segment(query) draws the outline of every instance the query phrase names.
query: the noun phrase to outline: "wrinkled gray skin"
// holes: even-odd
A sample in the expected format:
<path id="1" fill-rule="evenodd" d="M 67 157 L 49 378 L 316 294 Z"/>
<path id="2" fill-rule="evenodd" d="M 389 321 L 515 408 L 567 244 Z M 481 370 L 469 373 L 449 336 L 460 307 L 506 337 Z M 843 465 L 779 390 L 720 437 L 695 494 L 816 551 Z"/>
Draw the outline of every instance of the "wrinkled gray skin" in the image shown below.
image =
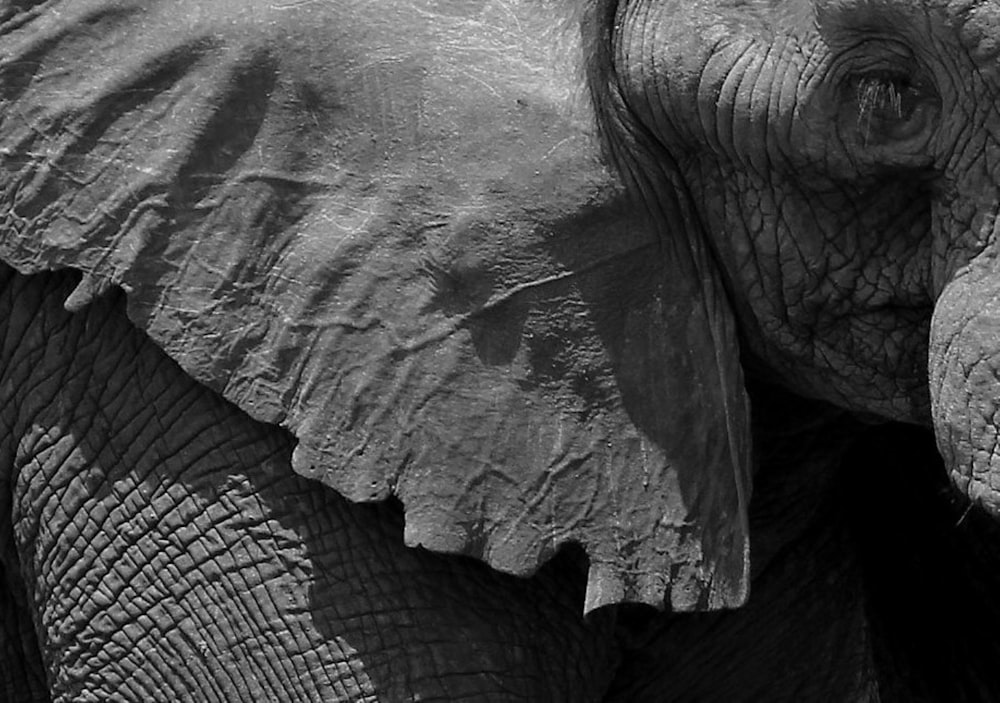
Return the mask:
<path id="1" fill-rule="evenodd" d="M 1000 511 L 996 415 L 1000 306 L 996 227 L 1000 188 L 1000 9 L 978 2 L 563 0 L 294 3 L 141 4 L 0 2 L 0 151 L 4 208 L 0 244 L 0 696 L 11 700 L 571 700 L 989 700 L 997 697 L 994 515 Z M 970 509 L 945 488 L 927 429 L 931 427 L 947 473 Z M 913 622 L 949 624 L 940 640 Z"/>

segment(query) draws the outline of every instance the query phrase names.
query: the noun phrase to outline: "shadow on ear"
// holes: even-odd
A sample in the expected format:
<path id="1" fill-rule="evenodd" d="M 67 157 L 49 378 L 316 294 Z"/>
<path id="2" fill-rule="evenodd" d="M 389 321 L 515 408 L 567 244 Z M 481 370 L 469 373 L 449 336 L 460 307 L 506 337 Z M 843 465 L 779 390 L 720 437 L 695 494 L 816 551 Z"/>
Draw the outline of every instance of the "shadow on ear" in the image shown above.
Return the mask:
<path id="1" fill-rule="evenodd" d="M 356 300 L 349 308 L 380 311 L 378 325 L 313 346 L 338 349 L 337 370 L 322 386 L 333 390 L 308 405 L 326 412 L 307 412 L 294 462 L 298 471 L 326 482 L 357 501 L 398 495 L 406 507 L 406 542 L 438 551 L 471 554 L 508 573 L 528 574 L 566 542 L 581 542 L 592 561 L 585 610 L 620 601 L 636 601 L 683 610 L 737 606 L 746 597 L 749 481 L 748 413 L 733 322 L 715 278 L 701 276 L 684 251 L 666 255 L 655 236 L 617 208 L 511 229 L 496 227 L 494 217 L 456 229 L 439 246 L 423 296 L 418 282 L 406 287 L 390 320 L 390 301 Z M 512 203 L 535 197 L 518 187 L 507 193 Z M 368 279 L 348 289 L 383 290 Z M 508 203 L 497 201 L 508 224 L 513 215 Z M 372 274 L 359 266 L 352 277 L 366 278 Z M 316 436 L 330 437 L 324 447 L 314 444 Z"/>
<path id="2" fill-rule="evenodd" d="M 491 82 L 447 64 L 446 49 L 471 25 L 508 42 L 513 30 L 427 16 L 405 4 L 388 19 L 313 2 L 279 9 L 246 0 L 249 11 L 148 1 L 134 5 L 84 0 L 59 15 L 27 19 L 5 36 L 0 80 L 9 104 L 0 116 L 0 194 L 9 214 L 0 237 L 0 257 L 25 273 L 73 266 L 86 276 L 67 304 L 76 309 L 112 284 L 126 289 L 130 318 L 186 370 L 256 419 L 284 426 L 299 439 L 292 467 L 359 502 L 398 496 L 405 506 L 407 544 L 477 557 L 506 572 L 528 575 L 566 543 L 581 543 L 591 560 L 585 610 L 627 600 L 686 610 L 737 606 L 746 598 L 748 573 L 749 421 L 733 319 L 711 264 L 631 206 L 617 177 L 605 167 L 585 103 L 567 109 L 575 72 L 550 73 L 561 53 L 525 74 L 529 50 L 483 55 Z M 97 72 L 77 59 L 88 43 L 122 58 Z"/>
<path id="3" fill-rule="evenodd" d="M 629 599 L 653 604 L 664 590 L 667 601 L 674 610 L 711 609 L 741 605 L 747 595 L 749 564 L 748 508 L 750 493 L 750 444 L 749 407 L 744 388 L 735 326 L 721 285 L 708 266 L 698 267 L 685 245 L 671 251 L 670 242 L 657 241 L 659 246 L 622 258 L 579 288 L 592 313 L 618 396 L 609 425 L 632 424 L 610 433 L 612 442 L 631 448 L 618 456 L 612 503 L 625 508 L 626 521 L 616 523 L 619 551 L 610 554 L 594 548 L 587 607 Z M 621 559 L 634 548 L 632 564 Z"/>

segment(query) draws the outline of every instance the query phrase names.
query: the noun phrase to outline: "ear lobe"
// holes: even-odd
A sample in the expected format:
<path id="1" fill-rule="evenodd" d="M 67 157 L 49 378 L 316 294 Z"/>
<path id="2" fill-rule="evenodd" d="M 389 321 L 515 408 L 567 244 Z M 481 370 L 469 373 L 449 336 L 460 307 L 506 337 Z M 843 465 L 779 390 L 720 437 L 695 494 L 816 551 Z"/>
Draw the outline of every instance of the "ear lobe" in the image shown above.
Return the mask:
<path id="1" fill-rule="evenodd" d="M 735 326 L 721 285 L 707 262 L 694 263 L 698 251 L 676 250 L 660 253 L 665 260 L 644 300 L 633 300 L 626 311 L 620 345 L 610 347 L 624 411 L 643 438 L 643 481 L 657 484 L 661 502 L 659 522 L 651 522 L 647 547 L 659 554 L 664 545 L 671 544 L 667 600 L 675 610 L 712 609 L 741 605 L 748 593 L 749 555 L 748 509 L 751 477 L 749 409 L 743 382 Z M 640 594 L 652 588 L 647 576 L 637 588 Z M 639 480 L 638 472 L 624 467 L 631 480 Z M 650 476 L 649 467 L 661 464 L 657 477 Z M 648 496 L 633 496 L 638 503 Z"/>

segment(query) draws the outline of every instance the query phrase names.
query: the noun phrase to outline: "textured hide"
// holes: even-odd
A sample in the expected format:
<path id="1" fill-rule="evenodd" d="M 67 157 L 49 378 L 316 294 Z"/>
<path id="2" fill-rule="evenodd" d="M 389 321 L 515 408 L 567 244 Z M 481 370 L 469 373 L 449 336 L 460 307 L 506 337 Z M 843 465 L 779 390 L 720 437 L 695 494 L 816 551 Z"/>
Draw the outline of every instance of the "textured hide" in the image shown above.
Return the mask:
<path id="1" fill-rule="evenodd" d="M 0 6 L 0 257 L 24 273 L 71 267 L 85 274 L 66 306 L 75 310 L 113 284 L 126 290 L 130 318 L 188 372 L 257 419 L 283 426 L 298 438 L 293 468 L 359 502 L 398 496 L 405 506 L 407 544 L 475 556 L 506 572 L 529 574 L 565 542 L 580 542 L 592 561 L 586 609 L 627 599 L 688 609 L 736 606 L 746 597 L 749 446 L 747 411 L 733 321 L 720 286 L 703 253 L 661 234 L 605 161 L 587 88 L 583 14 L 568 3 L 161 1 L 75 1 Z"/>

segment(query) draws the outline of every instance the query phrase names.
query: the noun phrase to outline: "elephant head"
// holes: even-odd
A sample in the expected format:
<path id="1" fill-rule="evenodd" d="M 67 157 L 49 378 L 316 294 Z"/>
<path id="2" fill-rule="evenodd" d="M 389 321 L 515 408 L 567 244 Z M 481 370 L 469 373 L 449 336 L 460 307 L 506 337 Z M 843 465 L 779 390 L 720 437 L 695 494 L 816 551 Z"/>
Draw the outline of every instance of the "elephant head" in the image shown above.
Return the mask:
<path id="1" fill-rule="evenodd" d="M 298 438 L 292 468 L 360 502 L 397 496 L 406 508 L 406 543 L 480 558 L 500 570 L 527 575 L 568 541 L 582 544 L 591 560 L 586 609 L 627 599 L 686 610 L 738 606 L 748 594 L 748 505 L 752 470 L 744 369 L 856 412 L 929 423 L 928 330 L 934 309 L 930 364 L 938 439 L 957 476 L 989 476 L 992 393 L 993 227 L 997 198 L 994 15 L 984 4 L 858 0 L 686 4 L 678 0 L 417 0 L 373 3 L 153 2 L 74 0 L 55 12 L 36 1 L 0 7 L 0 196 L 4 205 L 0 258 L 25 273 L 72 267 L 84 276 L 65 306 L 76 310 L 112 285 L 127 292 L 130 318 L 187 371 L 254 418 L 282 426 Z M 989 479 L 975 479 L 970 494 L 990 505 Z"/>
<path id="2" fill-rule="evenodd" d="M 747 357 L 795 390 L 869 415 L 932 425 L 955 486 L 994 516 L 1000 511 L 996 426 L 997 277 L 995 224 L 1000 180 L 997 164 L 998 10 L 986 2 L 833 1 L 685 8 L 676 3 L 657 3 L 641 21 L 624 22 L 620 66 L 626 98 L 689 189 L 738 311 Z"/>

